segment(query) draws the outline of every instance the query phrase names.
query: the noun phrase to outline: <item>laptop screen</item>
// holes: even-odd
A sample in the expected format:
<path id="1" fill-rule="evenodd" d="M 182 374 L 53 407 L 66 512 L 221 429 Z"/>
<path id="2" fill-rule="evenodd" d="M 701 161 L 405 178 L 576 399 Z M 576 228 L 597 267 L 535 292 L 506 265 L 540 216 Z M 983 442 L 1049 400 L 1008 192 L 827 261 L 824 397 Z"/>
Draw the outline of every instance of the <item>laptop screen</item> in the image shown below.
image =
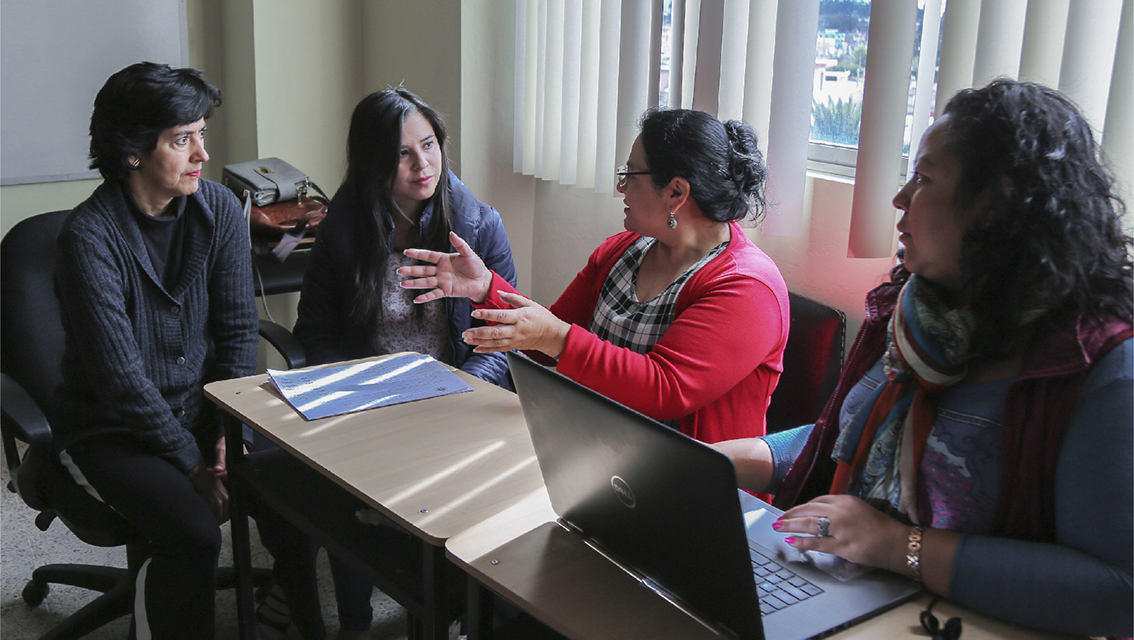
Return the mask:
<path id="1" fill-rule="evenodd" d="M 560 519 L 655 588 L 717 628 L 743 638 L 763 638 L 755 586 L 733 465 L 722 453 L 638 413 L 524 357 L 509 352 L 511 370 L 552 505 Z"/>

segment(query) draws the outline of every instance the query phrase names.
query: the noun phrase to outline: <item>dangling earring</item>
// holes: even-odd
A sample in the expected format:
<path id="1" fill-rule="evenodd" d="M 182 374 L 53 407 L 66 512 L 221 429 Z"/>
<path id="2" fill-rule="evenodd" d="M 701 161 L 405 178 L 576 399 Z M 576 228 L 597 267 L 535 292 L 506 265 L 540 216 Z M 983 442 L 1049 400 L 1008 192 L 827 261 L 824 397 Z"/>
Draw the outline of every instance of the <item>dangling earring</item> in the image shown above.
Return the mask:
<path id="1" fill-rule="evenodd" d="M 677 221 L 675 217 L 675 212 L 671 211 L 667 222 L 667 226 L 671 229 L 675 229 L 677 225 Z"/>

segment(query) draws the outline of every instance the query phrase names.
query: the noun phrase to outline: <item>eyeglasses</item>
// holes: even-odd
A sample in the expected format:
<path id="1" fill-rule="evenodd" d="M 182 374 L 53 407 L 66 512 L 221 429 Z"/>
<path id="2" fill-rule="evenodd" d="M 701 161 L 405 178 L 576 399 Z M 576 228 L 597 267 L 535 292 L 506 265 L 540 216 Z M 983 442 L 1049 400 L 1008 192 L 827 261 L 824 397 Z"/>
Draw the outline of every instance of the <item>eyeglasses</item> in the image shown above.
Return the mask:
<path id="1" fill-rule="evenodd" d="M 629 171 L 628 166 L 624 164 L 618 167 L 615 172 L 617 179 L 618 186 L 624 185 L 627 181 L 628 176 L 641 175 L 647 175 L 653 173 L 650 171 Z"/>

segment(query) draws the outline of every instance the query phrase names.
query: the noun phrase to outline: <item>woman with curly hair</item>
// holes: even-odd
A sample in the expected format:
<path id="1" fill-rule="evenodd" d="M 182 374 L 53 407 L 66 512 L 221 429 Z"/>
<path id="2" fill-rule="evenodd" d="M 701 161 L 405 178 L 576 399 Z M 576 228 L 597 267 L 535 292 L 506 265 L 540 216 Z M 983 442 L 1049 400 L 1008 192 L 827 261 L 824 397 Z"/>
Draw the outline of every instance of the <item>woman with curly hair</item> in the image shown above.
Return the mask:
<path id="1" fill-rule="evenodd" d="M 417 298 L 418 303 L 447 296 L 472 298 L 475 317 L 494 324 L 465 332 L 465 339 L 480 354 L 523 348 L 554 364 L 559 372 L 654 419 L 668 421 L 688 436 L 707 442 L 764 434 L 764 415 L 782 369 L 782 356 L 788 333 L 788 291 L 777 266 L 745 234 L 738 222 L 759 211 L 766 172 L 752 128 L 738 120 L 723 123 L 705 112 L 689 110 L 647 110 L 625 166 L 618 170 L 618 190 L 623 194 L 626 231 L 607 238 L 549 310 L 529 300 L 482 263 L 459 238 L 454 237 L 455 254 L 413 249 L 406 254 L 431 264 L 400 268 L 404 287 L 429 289 Z"/>
<path id="2" fill-rule="evenodd" d="M 890 281 L 867 294 L 867 315 L 834 394 L 818 423 L 761 439 L 730 441 L 719 446 L 734 460 L 742 487 L 773 492 L 785 515 L 772 526 L 798 548 L 834 553 L 848 560 L 913 576 L 930 590 L 988 615 L 1044 630 L 1090 635 L 1131 636 L 1134 619 L 1131 540 L 1134 535 L 1132 318 L 1134 302 L 1130 240 L 1121 230 L 1121 204 L 1087 122 L 1063 95 L 1038 85 L 999 79 L 984 88 L 958 92 L 925 135 L 914 171 L 893 202 L 904 213 L 897 225 L 903 250 Z"/>

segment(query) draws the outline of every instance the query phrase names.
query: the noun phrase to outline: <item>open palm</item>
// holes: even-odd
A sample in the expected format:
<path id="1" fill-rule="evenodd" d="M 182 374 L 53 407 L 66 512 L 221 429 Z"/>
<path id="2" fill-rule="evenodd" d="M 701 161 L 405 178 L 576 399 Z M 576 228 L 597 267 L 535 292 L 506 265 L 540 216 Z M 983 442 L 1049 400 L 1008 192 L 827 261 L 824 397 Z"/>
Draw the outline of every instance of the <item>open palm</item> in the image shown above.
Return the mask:
<path id="1" fill-rule="evenodd" d="M 405 289 L 429 289 L 414 299 L 417 304 L 444 297 L 466 297 L 480 303 L 487 295 L 493 276 L 481 259 L 466 242 L 454 233 L 450 233 L 450 239 L 457 252 L 448 253 L 419 249 L 409 249 L 404 252 L 406 256 L 431 264 L 400 267 L 396 274 L 407 277 L 400 284 Z"/>

